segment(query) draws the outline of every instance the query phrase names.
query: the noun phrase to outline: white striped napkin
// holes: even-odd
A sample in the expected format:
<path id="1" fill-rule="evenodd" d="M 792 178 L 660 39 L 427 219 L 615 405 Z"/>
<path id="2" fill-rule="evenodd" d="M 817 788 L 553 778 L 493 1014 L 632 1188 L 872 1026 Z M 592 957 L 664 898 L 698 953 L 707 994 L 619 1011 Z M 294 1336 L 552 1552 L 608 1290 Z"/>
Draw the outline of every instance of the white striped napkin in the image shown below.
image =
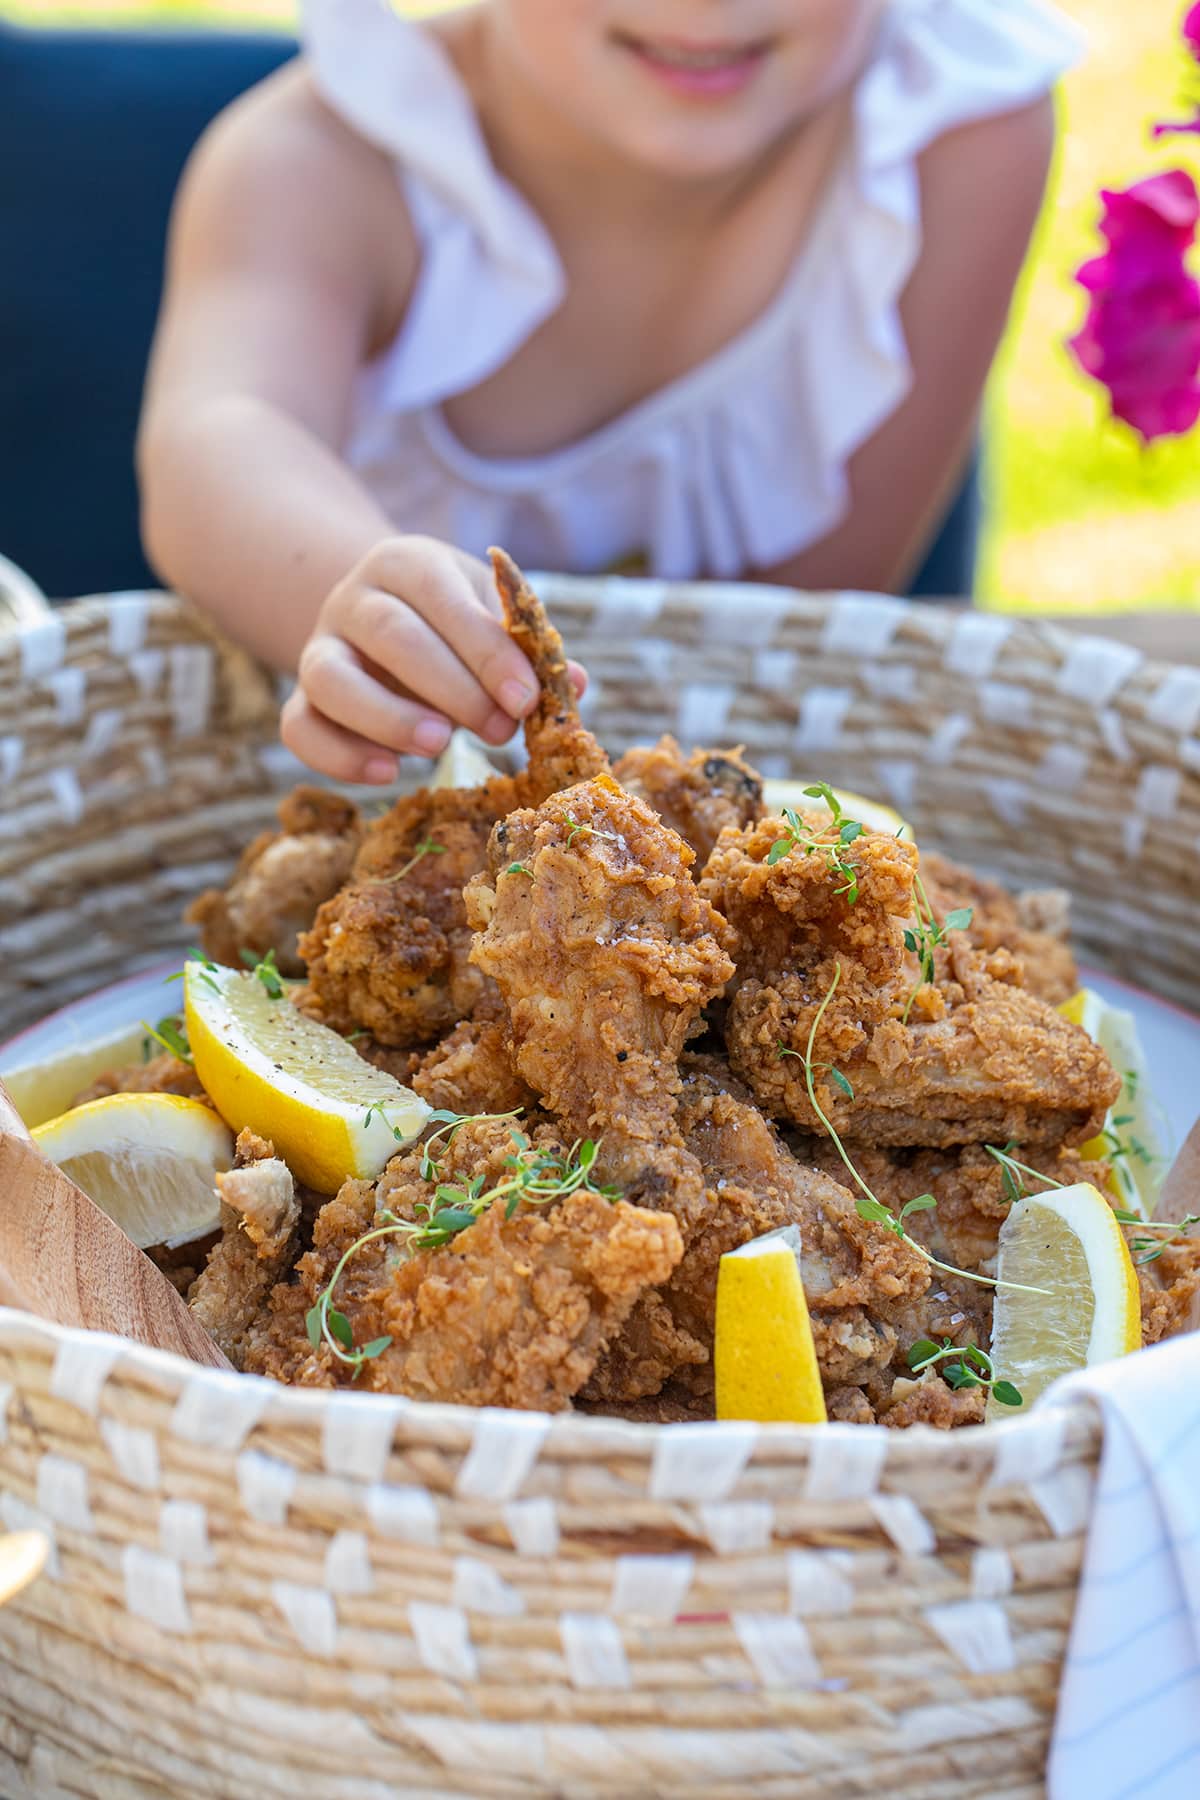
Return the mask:
<path id="1" fill-rule="evenodd" d="M 1194 1800 L 1200 1793 L 1200 1333 L 1190 1333 L 1139 1354 L 1072 1375 L 1049 1392 L 1044 1402 L 1085 1393 L 1101 1411 L 1103 1447 L 1078 1601 L 1063 1678 L 1048 1775 L 1050 1800 Z"/>

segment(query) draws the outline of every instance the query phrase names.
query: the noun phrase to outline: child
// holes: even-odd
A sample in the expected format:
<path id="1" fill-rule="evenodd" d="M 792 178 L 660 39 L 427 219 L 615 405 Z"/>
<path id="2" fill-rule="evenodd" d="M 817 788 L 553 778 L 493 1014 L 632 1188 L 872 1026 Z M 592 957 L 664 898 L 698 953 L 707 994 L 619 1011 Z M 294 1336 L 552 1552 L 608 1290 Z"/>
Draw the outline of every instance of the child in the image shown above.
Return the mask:
<path id="1" fill-rule="evenodd" d="M 890 588 L 911 572 L 963 466 L 985 381 L 1040 203 L 1054 134 L 1049 89 L 1074 52 L 1074 37 L 1041 0 L 486 0 L 418 27 L 379 0 L 306 0 L 306 55 L 224 114 L 198 149 L 177 202 L 166 297 L 138 445 L 147 547 L 160 572 L 257 654 L 299 675 L 284 715 L 283 738 L 308 763 L 343 781 L 390 781 L 400 750 L 437 755 L 456 722 L 499 744 L 535 701 L 531 670 L 500 629 L 480 556 L 496 541 L 526 564 L 588 573 L 640 559 L 655 575 L 766 578 L 804 587 Z"/>

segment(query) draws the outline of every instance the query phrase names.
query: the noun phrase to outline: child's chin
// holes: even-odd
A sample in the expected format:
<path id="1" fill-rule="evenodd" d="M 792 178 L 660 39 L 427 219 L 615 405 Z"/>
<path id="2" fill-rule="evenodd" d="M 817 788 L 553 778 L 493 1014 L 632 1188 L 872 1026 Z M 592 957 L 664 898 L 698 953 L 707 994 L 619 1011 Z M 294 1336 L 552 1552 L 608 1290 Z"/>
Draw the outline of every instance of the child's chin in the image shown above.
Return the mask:
<path id="1" fill-rule="evenodd" d="M 682 181 L 711 181 L 738 174 L 768 152 L 780 133 L 766 130 L 761 116 L 719 116 L 716 112 L 698 109 L 695 119 L 636 119 L 624 124 L 610 120 L 608 134 L 615 147 L 632 162 L 666 179 Z"/>

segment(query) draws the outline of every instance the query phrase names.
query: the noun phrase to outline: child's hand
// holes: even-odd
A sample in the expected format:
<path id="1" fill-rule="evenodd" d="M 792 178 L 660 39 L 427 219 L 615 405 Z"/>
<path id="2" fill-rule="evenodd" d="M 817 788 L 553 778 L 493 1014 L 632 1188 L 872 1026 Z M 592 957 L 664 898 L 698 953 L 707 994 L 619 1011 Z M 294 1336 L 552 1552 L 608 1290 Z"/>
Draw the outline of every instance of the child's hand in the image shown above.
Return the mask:
<path id="1" fill-rule="evenodd" d="M 533 670 L 503 629 L 491 574 L 481 562 L 431 538 L 397 535 L 379 542 L 327 596 L 299 660 L 297 687 L 282 709 L 281 734 L 285 745 L 310 766 L 342 781 L 384 783 L 396 778 L 398 752 L 437 756 L 446 746 L 454 724 L 464 725 L 492 744 L 504 743 L 536 702 L 538 689 Z"/>

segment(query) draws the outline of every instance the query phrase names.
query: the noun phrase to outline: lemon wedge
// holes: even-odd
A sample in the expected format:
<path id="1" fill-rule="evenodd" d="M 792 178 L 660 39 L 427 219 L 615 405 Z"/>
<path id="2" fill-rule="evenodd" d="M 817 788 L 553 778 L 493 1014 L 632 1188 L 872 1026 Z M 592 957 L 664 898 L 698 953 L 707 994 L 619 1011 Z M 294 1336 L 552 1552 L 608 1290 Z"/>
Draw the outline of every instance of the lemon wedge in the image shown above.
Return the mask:
<path id="1" fill-rule="evenodd" d="M 912 839 L 911 829 L 898 813 L 886 806 L 850 791 L 832 789 L 846 818 L 859 822 L 870 831 Z M 767 779 L 764 783 L 764 802 L 770 816 L 779 815 L 786 806 L 798 812 L 828 810 L 823 799 L 806 794 L 805 789 L 815 783 L 798 780 Z"/>
<path id="2" fill-rule="evenodd" d="M 44 1124 L 70 1108 L 73 1098 L 102 1073 L 144 1060 L 147 1035 L 140 1025 L 130 1025 L 48 1058 L 0 1071 L 17 1112 L 29 1129 Z M 161 1046 L 151 1042 L 149 1054 L 157 1055 Z"/>
<path id="3" fill-rule="evenodd" d="M 43 1532 L 36 1530 L 26 1530 L 0 1535 L 0 1605 L 5 1604 L 40 1575 L 48 1559 L 50 1542 Z"/>
<path id="4" fill-rule="evenodd" d="M 721 1257 L 719 1265 L 714 1352 L 717 1419 L 810 1423 L 826 1422 L 827 1413 L 799 1265 L 800 1240 L 798 1227 L 791 1225 L 767 1234 Z"/>
<path id="5" fill-rule="evenodd" d="M 300 1013 L 285 995 L 275 999 L 257 976 L 192 960 L 185 966 L 184 995 L 188 1036 L 199 1080 L 223 1118 L 237 1131 L 247 1127 L 273 1142 L 277 1153 L 300 1181 L 321 1193 L 335 1193 L 347 1177 L 374 1179 L 400 1146 L 419 1134 L 430 1112 L 424 1101 L 390 1075 L 366 1063 L 340 1034 Z"/>
<path id="6" fill-rule="evenodd" d="M 1061 1374 L 1133 1352 L 1142 1346 L 1139 1284 L 1126 1241 L 1109 1203 L 1092 1185 L 1083 1183 L 1023 1198 L 1012 1205 L 999 1233 L 999 1281 L 1037 1287 L 1047 1292 L 1031 1293 L 1003 1286 L 996 1291 L 991 1353 L 997 1374 L 1017 1387 L 1026 1408 Z M 1017 1410 L 989 1399 L 988 1419 L 1010 1416 Z"/>
<path id="7" fill-rule="evenodd" d="M 481 787 L 500 772 L 487 757 L 479 738 L 459 727 L 452 733 L 449 743 L 437 762 L 429 785 L 431 789 Z"/>
<path id="8" fill-rule="evenodd" d="M 1122 1207 L 1147 1219 L 1153 1218 L 1170 1160 L 1166 1128 L 1150 1084 L 1149 1069 L 1133 1014 L 1111 1006 L 1097 991 L 1084 988 L 1058 1007 L 1061 1014 L 1086 1032 L 1103 1049 L 1122 1078 L 1121 1093 L 1107 1117 L 1102 1133 L 1082 1146 L 1079 1153 L 1086 1161 L 1110 1160 L 1113 1187 Z"/>
<path id="9" fill-rule="evenodd" d="M 234 1146 L 230 1131 L 209 1107 L 198 1100 L 160 1093 L 118 1093 L 85 1103 L 32 1130 L 36 1143 L 138 1247 L 184 1244 L 215 1229 L 219 1222 L 219 1203 L 214 1176 L 232 1166 Z"/>

